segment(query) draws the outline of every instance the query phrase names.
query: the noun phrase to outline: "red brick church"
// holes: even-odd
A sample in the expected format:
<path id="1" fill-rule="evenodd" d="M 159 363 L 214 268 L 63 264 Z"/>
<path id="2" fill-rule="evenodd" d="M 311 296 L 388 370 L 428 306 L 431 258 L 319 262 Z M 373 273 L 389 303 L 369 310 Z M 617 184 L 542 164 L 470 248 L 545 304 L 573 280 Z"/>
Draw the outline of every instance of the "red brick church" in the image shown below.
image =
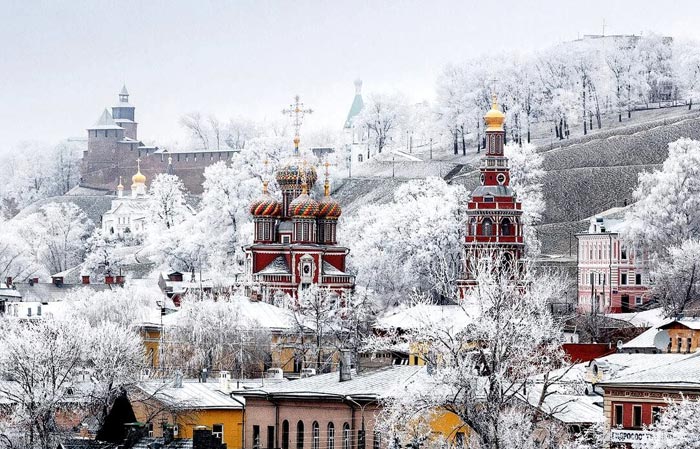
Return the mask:
<path id="1" fill-rule="evenodd" d="M 485 256 L 492 257 L 496 254 L 505 263 L 517 265 L 523 256 L 524 252 L 521 203 L 517 199 L 516 194 L 510 186 L 510 176 L 508 160 L 504 155 L 505 134 L 504 127 L 505 116 L 499 109 L 494 95 L 491 109 L 483 116 L 486 124 L 486 152 L 481 160 L 480 173 L 480 185 L 472 192 L 468 203 L 465 248 L 465 276 L 457 282 L 461 293 L 476 284 L 474 269 L 474 263 Z"/>
<path id="2" fill-rule="evenodd" d="M 287 295 L 295 299 L 300 291 L 314 284 L 328 289 L 338 296 L 354 288 L 354 277 L 346 272 L 346 259 L 349 249 L 337 244 L 337 225 L 341 212 L 340 204 L 331 197 L 327 164 L 324 186 L 324 196 L 319 200 L 314 199 L 310 192 L 318 178 L 314 167 L 306 164 L 299 155 L 299 137 L 294 138 L 294 156 L 276 172 L 275 177 L 281 192 L 281 199 L 274 198 L 268 191 L 268 181 L 263 181 L 263 194 L 251 203 L 250 210 L 254 223 L 254 243 L 246 247 L 246 267 L 251 283 L 251 296 L 270 303 L 280 304 Z"/>

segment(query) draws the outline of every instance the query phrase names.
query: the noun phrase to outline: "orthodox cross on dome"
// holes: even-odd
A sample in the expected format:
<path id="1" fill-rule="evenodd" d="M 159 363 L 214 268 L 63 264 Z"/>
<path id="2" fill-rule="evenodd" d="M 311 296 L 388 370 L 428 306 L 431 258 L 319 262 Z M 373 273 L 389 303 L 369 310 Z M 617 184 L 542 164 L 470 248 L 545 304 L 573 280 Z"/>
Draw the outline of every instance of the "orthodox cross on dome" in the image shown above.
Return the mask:
<path id="1" fill-rule="evenodd" d="M 295 133 L 294 141 L 295 145 L 295 153 L 298 153 L 299 140 L 299 134 L 303 119 L 305 115 L 313 113 L 313 109 L 304 109 L 304 104 L 300 100 L 300 96 L 296 94 L 294 103 L 290 104 L 289 108 L 281 110 L 283 114 L 287 115 L 293 119 L 292 125 L 293 125 Z"/>
<path id="2" fill-rule="evenodd" d="M 327 159 L 324 164 L 325 170 L 324 194 L 326 197 L 330 195 L 330 191 L 329 172 L 329 168 L 330 166 L 334 166 L 337 164 L 331 164 Z"/>

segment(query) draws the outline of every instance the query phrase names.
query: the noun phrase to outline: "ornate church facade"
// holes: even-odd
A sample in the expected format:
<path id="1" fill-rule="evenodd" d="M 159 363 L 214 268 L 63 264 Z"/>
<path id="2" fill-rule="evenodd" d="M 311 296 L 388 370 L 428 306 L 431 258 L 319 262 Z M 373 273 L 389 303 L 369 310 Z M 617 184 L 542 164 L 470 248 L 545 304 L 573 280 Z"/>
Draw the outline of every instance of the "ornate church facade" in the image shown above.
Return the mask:
<path id="1" fill-rule="evenodd" d="M 281 192 L 281 199 L 275 198 L 268 190 L 268 180 L 263 181 L 263 194 L 251 203 L 250 210 L 254 223 L 254 242 L 244 248 L 246 253 L 246 269 L 251 287 L 251 296 L 269 303 L 280 305 L 287 295 L 295 299 L 300 292 L 314 284 L 321 288 L 327 289 L 337 296 L 354 289 L 355 277 L 346 272 L 346 259 L 349 249 L 337 244 L 337 225 L 341 212 L 340 204 L 331 197 L 327 163 L 324 185 L 324 196 L 319 200 L 314 199 L 310 192 L 318 178 L 314 166 L 308 166 L 299 155 L 299 137 L 294 138 L 294 156 L 276 172 L 275 177 Z"/>
<path id="2" fill-rule="evenodd" d="M 476 265 L 484 258 L 498 257 L 500 262 L 517 269 L 524 254 L 522 215 L 521 204 L 510 185 L 510 174 L 508 160 L 504 155 L 505 133 L 503 126 L 506 117 L 499 109 L 494 96 L 491 108 L 484 117 L 486 125 L 486 151 L 481 160 L 480 171 L 480 185 L 471 193 L 467 211 L 467 225 L 465 243 L 465 269 L 463 278 L 457 282 L 461 295 L 476 284 Z"/>

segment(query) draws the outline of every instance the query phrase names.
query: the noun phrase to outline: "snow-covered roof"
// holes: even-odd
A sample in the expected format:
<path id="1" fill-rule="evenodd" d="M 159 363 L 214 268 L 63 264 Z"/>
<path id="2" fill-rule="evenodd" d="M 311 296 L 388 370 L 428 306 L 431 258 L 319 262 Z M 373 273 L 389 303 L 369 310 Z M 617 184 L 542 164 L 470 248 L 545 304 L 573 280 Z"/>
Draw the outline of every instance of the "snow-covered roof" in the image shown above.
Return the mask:
<path id="1" fill-rule="evenodd" d="M 663 325 L 659 326 L 659 329 L 664 329 L 673 323 L 677 323 L 688 328 L 692 330 L 696 330 L 700 329 L 700 318 L 695 317 L 693 318 L 683 318 L 674 320 L 670 320 Z"/>
<path id="2" fill-rule="evenodd" d="M 664 315 L 662 308 L 656 308 L 644 311 L 625 313 L 612 313 L 606 314 L 607 317 L 628 322 L 635 327 L 650 327 L 659 326 L 668 322 L 669 321 Z"/>
<path id="3" fill-rule="evenodd" d="M 0 300 L 11 299 L 16 299 L 21 298 L 21 294 L 15 289 L 6 285 L 7 284 L 1 283 L 0 284 Z"/>
<path id="4" fill-rule="evenodd" d="M 136 385 L 142 391 L 162 403 L 174 408 L 187 410 L 192 409 L 223 409 L 234 410 L 243 409 L 245 403 L 245 399 L 241 397 L 232 398 L 229 394 L 217 388 L 218 384 L 214 383 L 210 385 L 196 381 L 187 380 L 182 382 L 182 387 L 175 387 L 173 380 L 168 380 L 167 382 L 153 381 L 142 382 Z"/>
<path id="5" fill-rule="evenodd" d="M 451 327 L 455 331 L 459 331 L 479 317 L 479 306 L 470 304 L 460 305 L 438 305 L 420 304 L 415 306 L 395 312 L 390 312 L 379 318 L 376 325 L 377 329 L 404 329 L 402 330 L 415 329 L 426 326 L 437 325 Z"/>
<path id="6" fill-rule="evenodd" d="M 105 109 L 95 125 L 87 129 L 90 130 L 97 130 L 118 129 L 123 129 L 117 125 L 109 111 Z"/>
<path id="7" fill-rule="evenodd" d="M 291 274 L 291 271 L 284 256 L 278 256 L 264 268 L 255 274 L 277 275 L 282 274 Z"/>
<path id="8" fill-rule="evenodd" d="M 551 416 L 555 419 L 566 424 L 588 424 L 601 423 L 605 421 L 603 405 L 603 399 L 600 395 L 594 394 L 584 395 L 555 393 L 546 396 L 539 408 L 543 412 Z M 527 402 L 531 405 L 537 407 L 539 403 L 541 395 L 541 386 L 537 386 L 528 390 Z"/>
<path id="9" fill-rule="evenodd" d="M 322 266 L 323 270 L 323 274 L 327 275 L 340 276 L 345 276 L 348 274 L 347 273 L 340 270 L 326 261 L 323 261 L 323 265 Z"/>
<path id="10" fill-rule="evenodd" d="M 593 379 L 597 382 L 607 382 L 611 379 L 615 379 L 619 377 L 633 375 L 634 373 L 654 367 L 679 361 L 694 356 L 695 354 L 661 353 L 662 354 L 644 354 L 617 353 L 602 357 L 590 362 L 592 366 L 597 366 L 599 369 L 598 379 Z"/>
<path id="11" fill-rule="evenodd" d="M 691 355 L 683 358 L 668 359 L 664 363 L 639 369 L 634 372 L 616 377 L 603 383 L 603 386 L 612 386 L 624 384 L 657 385 L 661 387 L 667 386 L 678 387 L 687 387 L 700 388 L 700 353 L 695 353 Z"/>
<path id="12" fill-rule="evenodd" d="M 376 370 L 370 370 L 359 373 L 352 371 L 352 379 L 340 382 L 338 372 L 317 375 L 281 384 L 267 386 L 241 393 L 246 396 L 265 395 L 269 394 L 276 398 L 325 397 L 342 399 L 348 396 L 367 399 L 377 399 L 390 396 L 398 388 L 402 388 L 410 382 L 423 382 L 427 380 L 427 368 L 419 366 L 396 365 Z"/>
<path id="13" fill-rule="evenodd" d="M 64 284 L 60 287 L 50 283 L 39 283 L 31 285 L 24 283 L 14 284 L 21 295 L 23 302 L 39 302 L 44 303 L 60 301 L 76 291 L 85 289 L 97 292 L 101 291 L 110 290 L 112 286 L 108 284 Z"/>
<path id="14" fill-rule="evenodd" d="M 659 331 L 658 327 L 655 326 L 648 329 L 641 334 L 621 346 L 621 350 L 646 349 L 656 349 L 655 338 Z"/>

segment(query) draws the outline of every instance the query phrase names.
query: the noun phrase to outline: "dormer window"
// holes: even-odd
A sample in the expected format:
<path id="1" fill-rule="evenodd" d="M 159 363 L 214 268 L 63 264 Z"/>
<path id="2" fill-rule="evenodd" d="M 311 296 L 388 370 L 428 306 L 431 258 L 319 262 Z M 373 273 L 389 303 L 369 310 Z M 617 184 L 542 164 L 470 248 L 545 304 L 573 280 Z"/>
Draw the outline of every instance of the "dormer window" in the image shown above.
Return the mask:
<path id="1" fill-rule="evenodd" d="M 488 202 L 490 203 L 494 202 L 494 198 L 491 196 L 488 196 L 484 197 L 484 202 Z"/>

